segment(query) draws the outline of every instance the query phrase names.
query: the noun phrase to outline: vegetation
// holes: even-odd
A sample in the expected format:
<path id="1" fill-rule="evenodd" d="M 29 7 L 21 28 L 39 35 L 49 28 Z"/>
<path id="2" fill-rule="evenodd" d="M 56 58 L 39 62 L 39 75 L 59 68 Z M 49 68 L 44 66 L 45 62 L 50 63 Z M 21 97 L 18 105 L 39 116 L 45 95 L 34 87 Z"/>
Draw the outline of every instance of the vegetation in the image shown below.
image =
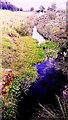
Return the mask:
<path id="1" fill-rule="evenodd" d="M 67 80 L 68 78 L 68 41 L 66 42 L 65 42 L 61 45 L 60 50 L 60 55 L 62 56 L 60 60 L 57 65 L 59 69 L 60 68 L 62 70 L 65 75 L 67 75 Z M 62 54 L 61 55 L 61 53 L 62 53 Z M 64 53 L 65 53 L 65 54 L 64 55 Z"/>
<path id="2" fill-rule="evenodd" d="M 52 105 L 48 105 L 50 104 L 46 105 L 42 104 L 39 102 L 36 109 L 36 113 L 34 115 L 33 113 L 33 118 L 30 120 L 37 120 L 35 119 L 39 120 L 43 119 L 44 120 L 58 120 L 56 119 L 61 120 L 63 120 L 61 119 L 67 120 L 68 116 L 68 105 L 64 98 L 65 97 L 60 97 L 57 95 L 55 95 L 56 104 L 57 104 L 56 108 Z"/>
<path id="3" fill-rule="evenodd" d="M 35 64 L 44 60 L 44 54 L 43 49 L 38 46 L 37 41 L 36 41 L 30 37 L 20 37 L 18 40 L 17 38 L 15 39 L 14 40 L 12 44 L 9 38 L 8 40 L 7 36 L 6 38 L 3 38 L 2 49 L 2 59 L 3 57 L 2 66 L 4 68 L 11 68 L 12 70 L 13 71 L 14 71 L 15 78 L 12 83 L 12 84 L 9 89 L 9 91 L 10 91 L 8 95 L 5 99 L 7 100 L 5 101 L 4 99 L 5 108 L 7 103 L 7 112 L 4 113 L 4 117 L 7 117 L 6 120 L 9 116 L 10 120 L 12 118 L 11 114 L 15 113 L 14 112 L 15 109 L 12 110 L 11 107 L 16 108 L 17 97 L 20 95 L 20 87 L 22 83 L 24 80 L 25 78 L 28 81 L 30 81 L 30 83 L 34 81 L 35 81 L 37 73 L 36 75 L 36 69 L 33 67 Z M 30 85 L 29 83 L 28 87 Z M 13 110 L 13 113 L 12 112 Z"/>
<path id="4" fill-rule="evenodd" d="M 3 47 L 2 52 L 2 59 L 3 57 L 2 64 L 3 68 L 11 68 L 14 72 L 16 75 L 23 75 L 25 73 L 26 75 L 26 71 L 28 73 L 27 71 L 30 71 L 28 70 L 33 68 L 31 67 L 38 62 L 40 62 L 44 60 L 44 54 L 43 49 L 38 46 L 36 41 L 30 37 L 21 37 L 18 39 L 14 39 L 14 40 L 13 42 L 15 43 L 10 43 L 12 42 L 8 39 L 7 38 L 3 38 L 2 49 Z"/>
<path id="5" fill-rule="evenodd" d="M 25 24 L 23 24 L 23 22 L 25 23 L 26 19 L 27 21 L 26 15 L 24 19 L 21 18 L 23 17 L 18 18 L 18 14 L 16 12 L 17 17 L 16 18 L 17 23 L 15 24 L 11 11 L 10 13 L 11 15 L 9 16 L 12 16 L 12 22 L 10 18 L 7 19 L 9 20 L 5 22 L 3 19 L 3 21 L 5 25 L 2 24 L 2 33 L 3 35 L 1 39 L 2 41 L 2 67 L 5 69 L 10 69 L 12 70 L 14 74 L 14 78 L 11 85 L 9 86 L 5 85 L 9 88 L 6 88 L 10 90 L 8 90 L 8 94 L 5 96 L 3 96 L 3 119 L 7 120 L 8 119 L 13 120 L 11 119 L 16 119 L 17 105 L 17 101 L 19 95 L 20 97 L 20 89 L 21 85 L 24 81 L 25 79 L 27 82 L 26 91 L 27 91 L 31 83 L 36 80 L 37 74 L 36 70 L 34 66 L 34 65 L 38 63 L 43 61 L 44 59 L 44 53 L 43 49 L 39 46 L 37 40 L 35 40 L 30 36 L 26 36 L 30 34 L 26 32 L 30 31 L 32 29 L 27 23 Z M 4 19 L 6 13 L 4 10 L 2 16 Z M 17 24 L 19 26 L 19 29 L 18 26 L 16 30 L 16 28 Z M 20 32 L 18 31 L 22 31 L 22 35 Z M 22 26 L 21 25 L 20 23 L 22 23 Z M 4 18 L 3 16 L 4 14 Z M 25 31 L 24 29 L 25 27 Z M 9 14 L 9 11 L 8 12 Z M 19 25 L 18 24 L 19 23 Z"/>
<path id="6" fill-rule="evenodd" d="M 23 11 L 23 9 L 21 8 L 19 8 L 13 5 L 9 2 L 4 0 L 0 0 L 0 9 L 6 10 L 17 11 Z"/>
<path id="7" fill-rule="evenodd" d="M 3 108 L 3 119 L 6 120 L 16 120 L 16 116 L 17 110 L 18 101 L 17 100 L 21 93 L 20 88 L 22 84 L 26 81 L 26 85 L 27 86 L 23 85 L 23 89 L 25 89 L 25 92 L 28 91 L 29 86 L 30 88 L 31 83 L 35 81 L 37 76 L 37 72 L 34 66 L 36 64 L 40 62 L 44 61 L 45 57 L 47 56 L 56 58 L 58 52 L 60 48 L 58 46 L 55 41 L 56 41 L 54 37 L 51 32 L 52 31 L 57 37 L 57 35 L 60 30 L 61 29 L 57 29 L 57 26 L 53 27 L 53 32 L 52 30 L 49 26 L 51 25 L 49 23 L 49 25 L 45 23 L 46 15 L 39 17 L 40 16 L 36 13 L 29 12 L 27 13 L 22 12 L 24 13 L 18 12 L 19 13 L 14 12 L 4 11 L 0 11 L 1 15 L 0 13 L 1 18 L 0 21 L 1 26 L 0 27 L 0 31 L 1 31 L 3 36 L 0 39 L 1 42 L 2 40 L 2 67 L 5 69 L 10 69 L 12 70 L 14 74 L 14 78 L 11 85 L 8 88 L 9 90 L 7 95 L 5 96 L 3 96 L 3 102 L 2 100 Z M 37 27 L 39 32 L 40 33 L 45 37 L 46 37 L 45 35 L 47 32 L 47 39 L 49 38 L 49 40 L 47 40 L 42 44 L 39 47 L 37 40 L 35 40 L 31 37 L 32 33 L 32 29 L 35 23 L 37 23 Z M 52 16 L 52 12 L 49 16 L 47 21 L 47 23 L 49 19 L 54 20 L 55 18 L 55 14 L 54 12 L 53 16 Z M 67 67 L 66 61 L 64 63 L 63 69 Z M 54 42 L 50 41 L 50 37 L 52 39 L 53 37 L 54 41 L 53 39 Z M 64 21 L 62 25 L 64 29 Z M 65 69 L 65 73 L 66 71 L 68 69 Z M 3 72 L 0 69 L 1 73 Z M 48 12 L 47 15 L 49 14 Z M 42 105 L 41 107 L 43 108 Z M 51 112 L 53 113 L 52 110 Z M 41 28 L 43 29 L 40 29 Z M 63 39 L 63 36 L 62 37 Z M 61 40 L 62 42 L 62 39 Z"/>
<path id="8" fill-rule="evenodd" d="M 51 11 L 53 10 L 48 10 L 46 13 L 40 16 L 39 16 L 37 24 L 37 29 L 40 34 L 44 36 L 43 37 L 51 41 L 52 41 L 56 42 L 60 45 L 62 42 L 67 40 L 66 29 L 66 24 L 65 11 L 64 10 L 60 10 L 54 11 L 55 10 Z M 61 20 L 61 25 L 60 23 Z M 55 7 L 54 5 L 53 7 Z"/>
<path id="9" fill-rule="evenodd" d="M 34 11 L 34 7 L 32 7 L 31 6 L 30 11 Z"/>
<path id="10" fill-rule="evenodd" d="M 52 42 L 48 40 L 46 40 L 45 43 L 42 43 L 41 46 L 44 50 L 45 48 L 45 56 L 47 56 L 55 58 L 57 57 L 57 54 L 59 50 L 58 44 L 57 46 L 56 42 Z"/>
<path id="11" fill-rule="evenodd" d="M 41 5 L 39 8 L 40 12 L 44 12 L 45 8 Z"/>
<path id="12" fill-rule="evenodd" d="M 23 36 L 27 36 L 32 35 L 32 26 L 29 24 L 25 22 L 25 23 L 20 25 L 19 27 L 15 28 L 15 29 L 19 34 Z"/>

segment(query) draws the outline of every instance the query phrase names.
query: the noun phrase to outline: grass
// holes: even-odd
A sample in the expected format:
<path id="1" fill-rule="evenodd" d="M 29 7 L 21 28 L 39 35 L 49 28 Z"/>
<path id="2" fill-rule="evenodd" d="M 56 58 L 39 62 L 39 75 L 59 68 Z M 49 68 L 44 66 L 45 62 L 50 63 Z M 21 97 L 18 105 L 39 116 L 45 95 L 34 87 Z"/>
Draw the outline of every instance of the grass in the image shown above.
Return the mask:
<path id="1" fill-rule="evenodd" d="M 44 50 L 45 48 L 45 55 L 49 56 L 50 57 L 56 58 L 57 56 L 57 54 L 59 50 L 58 44 L 57 46 L 56 42 L 52 42 L 48 40 L 45 41 L 45 42 L 41 44 L 41 46 Z"/>
<path id="2" fill-rule="evenodd" d="M 47 106 L 46 104 L 44 105 L 40 103 L 38 103 L 39 109 L 37 109 L 35 114 L 34 114 L 32 119 L 30 120 L 37 120 L 35 119 L 39 120 L 43 119 L 44 120 L 67 120 L 68 118 L 68 105 L 65 100 L 64 97 L 59 97 L 57 94 L 55 97 L 57 105 L 56 107 L 52 105 L 48 104 Z"/>
<path id="3" fill-rule="evenodd" d="M 25 32 L 27 32 L 30 31 L 32 28 L 34 24 L 32 21 L 37 18 L 37 15 L 31 12 L 14 12 L 3 10 L 5 11 L 0 11 L 0 29 L 2 36 L 0 39 L 0 40 L 2 44 L 1 48 L 2 56 L 2 65 L 1 67 L 5 69 L 11 69 L 13 71 L 14 75 L 14 79 L 11 86 L 9 86 L 9 91 L 7 96 L 2 96 L 4 97 L 3 102 L 3 116 L 5 120 L 8 119 L 13 120 L 16 114 L 17 104 L 17 98 L 20 94 L 20 87 L 22 83 L 24 80 L 25 79 L 29 82 L 27 86 L 29 87 L 32 82 L 36 80 L 37 74 L 36 69 L 34 67 L 35 64 L 44 60 L 44 53 L 43 49 L 39 47 L 36 40 L 32 39 L 31 35 L 26 37 L 26 36 Z M 21 33 L 17 32 L 21 30 L 21 25 L 25 25 L 22 27 L 22 32 L 23 32 L 25 33 L 23 34 L 19 34 Z M 26 26 L 26 28 L 24 32 L 24 30 L 25 26 Z M 2 73 L 2 70 L 0 70 L 0 73 Z M 28 31 L 27 30 L 27 25 L 28 27 Z M 3 73 L 2 76 L 0 77 L 3 77 Z M 17 31 L 16 29 L 17 27 Z M 26 25 L 25 24 L 26 22 Z"/>
<path id="4" fill-rule="evenodd" d="M 4 106 L 3 116 L 5 120 L 10 119 L 10 120 L 15 119 L 17 119 L 12 117 L 16 117 L 17 107 L 17 98 L 20 94 L 20 87 L 22 83 L 24 80 L 25 78 L 27 82 L 28 81 L 29 81 L 28 88 L 25 89 L 28 89 L 31 83 L 36 80 L 37 74 L 36 69 L 34 67 L 35 64 L 39 62 L 42 62 L 44 59 L 44 53 L 43 49 L 39 47 L 36 40 L 35 40 L 31 37 L 30 36 L 24 37 L 19 36 L 19 39 L 17 36 L 16 38 L 14 37 L 12 42 L 11 39 L 8 38 L 10 37 L 4 36 L 3 35 L 2 41 L 3 39 L 2 44 L 2 67 L 4 68 L 8 68 L 12 69 L 13 73 L 14 73 L 15 77 L 13 81 L 11 86 L 9 86 L 9 91 L 8 96 L 6 96 L 3 100 L 3 108 Z M 6 112 L 5 110 L 6 108 Z"/>
<path id="5" fill-rule="evenodd" d="M 17 75 L 22 75 L 22 74 L 27 72 L 28 70 L 29 72 L 29 68 L 30 68 L 35 64 L 44 60 L 44 53 L 42 48 L 38 47 L 37 48 L 37 44 L 35 40 L 30 37 L 21 37 L 18 39 L 14 39 L 14 43 L 15 44 L 11 43 L 10 39 L 6 38 L 3 38 L 2 47 L 2 58 L 3 58 L 2 62 L 3 68 L 8 68 L 12 69 L 15 73 Z"/>

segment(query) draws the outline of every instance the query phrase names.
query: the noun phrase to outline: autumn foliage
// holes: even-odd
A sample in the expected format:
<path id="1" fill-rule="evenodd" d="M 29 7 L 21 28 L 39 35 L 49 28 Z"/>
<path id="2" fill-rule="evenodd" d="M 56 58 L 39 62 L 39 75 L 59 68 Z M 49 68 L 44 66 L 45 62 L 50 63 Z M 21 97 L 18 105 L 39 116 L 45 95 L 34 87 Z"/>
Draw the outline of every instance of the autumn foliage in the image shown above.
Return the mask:
<path id="1" fill-rule="evenodd" d="M 7 94 L 8 94 L 9 88 L 9 87 L 12 83 L 14 76 L 14 75 L 11 69 L 3 69 L 4 75 L 2 78 L 2 94 L 3 96 Z"/>

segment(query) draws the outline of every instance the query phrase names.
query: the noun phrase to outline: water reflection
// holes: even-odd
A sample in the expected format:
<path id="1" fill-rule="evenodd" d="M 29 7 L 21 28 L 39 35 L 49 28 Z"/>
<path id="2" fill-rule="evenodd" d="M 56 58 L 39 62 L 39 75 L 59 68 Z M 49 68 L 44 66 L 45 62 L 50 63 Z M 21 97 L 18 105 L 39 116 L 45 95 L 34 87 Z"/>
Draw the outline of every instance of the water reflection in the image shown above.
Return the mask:
<path id="1" fill-rule="evenodd" d="M 37 31 L 36 25 L 35 27 L 34 25 L 33 31 L 32 38 L 37 39 L 39 43 L 39 45 L 44 42 L 45 42 L 45 40 Z"/>

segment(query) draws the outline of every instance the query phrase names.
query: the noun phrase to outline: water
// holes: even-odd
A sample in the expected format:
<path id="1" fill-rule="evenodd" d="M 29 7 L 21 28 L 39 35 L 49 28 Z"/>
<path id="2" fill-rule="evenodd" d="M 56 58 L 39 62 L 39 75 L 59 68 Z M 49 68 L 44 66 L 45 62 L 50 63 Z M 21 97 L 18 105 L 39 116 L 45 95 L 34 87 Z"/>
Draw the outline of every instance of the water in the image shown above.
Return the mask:
<path id="1" fill-rule="evenodd" d="M 45 42 L 45 40 L 37 31 L 36 25 L 35 27 L 34 25 L 32 37 L 33 38 L 37 40 L 38 40 L 39 45 L 44 42 Z"/>
<path id="2" fill-rule="evenodd" d="M 32 120 L 32 116 L 36 111 L 38 108 L 38 103 L 45 104 L 43 105 L 48 104 L 54 105 L 55 103 L 56 105 L 55 94 L 60 94 L 60 89 L 64 87 L 63 86 L 66 84 L 65 79 L 66 81 L 66 77 L 67 76 L 63 75 L 62 71 L 61 71 L 57 69 L 56 68 L 56 64 L 59 59 L 60 61 L 60 57 L 59 55 L 57 59 L 49 58 L 45 61 L 41 63 L 36 64 L 35 66 L 37 70 L 37 77 L 35 81 L 35 82 L 32 83 L 27 93 L 25 94 L 23 90 L 23 86 L 22 88 L 21 97 L 22 95 L 23 99 L 22 98 L 20 103 L 19 101 L 18 112 L 19 112 L 17 118 L 17 120 Z M 38 40 L 39 44 L 39 45 L 44 42 L 45 42 L 45 40 L 37 31 L 37 29 L 35 25 L 33 29 L 33 34 L 32 36 L 33 38 Z M 26 84 L 26 81 L 25 82 Z M 36 119 L 36 116 L 35 117 Z"/>
<path id="3" fill-rule="evenodd" d="M 34 112 L 35 107 L 36 109 L 36 105 L 37 101 L 41 103 L 45 103 L 43 104 L 49 103 L 49 105 L 52 101 L 54 104 L 54 96 L 55 94 L 59 94 L 60 88 L 62 88 L 63 87 L 65 83 L 65 79 L 66 79 L 62 72 L 62 71 L 56 69 L 56 62 L 55 60 L 51 58 L 52 59 L 48 59 L 48 60 L 38 64 L 34 67 L 36 67 L 38 76 L 35 82 L 31 84 L 30 88 L 29 89 L 29 90 L 26 95 L 23 96 L 23 90 L 22 93 L 23 98 L 19 104 L 19 109 L 18 107 L 19 112 L 19 116 L 18 120 L 20 119 L 27 120 L 31 120 L 32 115 Z"/>
<path id="4" fill-rule="evenodd" d="M 35 83 L 32 84 L 29 90 L 28 94 L 29 94 L 38 100 L 42 101 L 46 101 L 44 100 L 47 99 L 48 94 L 50 97 L 50 94 L 55 93 L 53 94 L 58 93 L 59 93 L 60 88 L 62 87 L 65 81 L 65 77 L 61 71 L 56 69 L 56 64 L 55 60 L 51 59 L 48 59 L 47 61 L 40 63 L 36 65 L 38 76 Z"/>

